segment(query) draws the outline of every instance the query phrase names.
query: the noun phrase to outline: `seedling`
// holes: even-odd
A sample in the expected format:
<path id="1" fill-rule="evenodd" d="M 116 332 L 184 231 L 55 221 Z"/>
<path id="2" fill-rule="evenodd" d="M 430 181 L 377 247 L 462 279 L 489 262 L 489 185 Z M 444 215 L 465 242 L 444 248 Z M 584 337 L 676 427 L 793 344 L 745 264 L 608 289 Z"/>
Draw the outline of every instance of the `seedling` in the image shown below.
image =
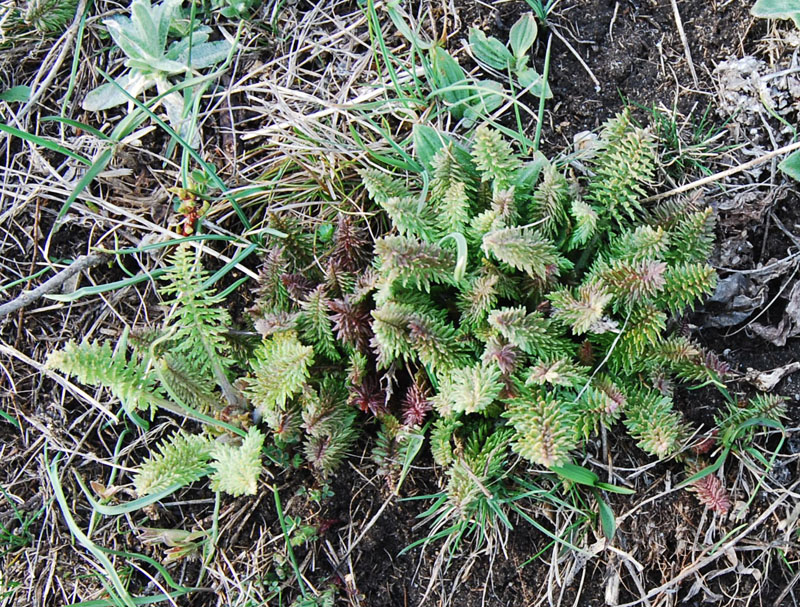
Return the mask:
<path id="1" fill-rule="evenodd" d="M 526 13 L 511 27 L 508 44 L 504 45 L 500 40 L 494 37 L 488 37 L 482 32 L 476 28 L 471 28 L 469 38 L 472 51 L 477 59 L 491 68 L 504 72 L 510 72 L 516 79 L 520 86 L 538 97 L 552 98 L 552 93 L 541 75 L 532 67 L 528 65 L 529 58 L 528 53 L 536 39 L 538 30 L 534 13 Z"/>
<path id="2" fill-rule="evenodd" d="M 792 19 L 797 27 L 800 27 L 800 0 L 758 0 L 751 9 L 751 13 L 757 17 L 777 19 Z"/>
<path id="3" fill-rule="evenodd" d="M 154 87 L 163 97 L 162 101 L 170 123 L 181 136 L 186 136 L 189 127 L 186 115 L 188 110 L 185 97 L 176 91 L 169 92 L 173 85 L 171 78 L 215 65 L 226 58 L 231 48 L 227 41 L 208 41 L 212 29 L 202 26 L 184 37 L 167 45 L 169 30 L 180 14 L 181 0 L 165 0 L 153 6 L 149 0 L 134 0 L 131 6 L 131 17 L 120 16 L 104 20 L 109 33 L 114 41 L 127 57 L 124 64 L 130 69 L 117 78 L 94 89 L 87 94 L 82 104 L 83 109 L 89 111 L 101 111 L 115 107 L 130 101 L 123 91 L 135 98 Z"/>

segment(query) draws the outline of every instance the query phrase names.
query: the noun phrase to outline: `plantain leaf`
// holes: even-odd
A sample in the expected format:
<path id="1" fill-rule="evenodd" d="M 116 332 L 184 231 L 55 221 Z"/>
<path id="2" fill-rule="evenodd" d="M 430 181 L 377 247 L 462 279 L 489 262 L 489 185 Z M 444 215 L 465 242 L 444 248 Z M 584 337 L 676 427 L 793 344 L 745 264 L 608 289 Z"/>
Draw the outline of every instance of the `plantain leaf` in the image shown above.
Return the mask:
<path id="1" fill-rule="evenodd" d="M 784 159 L 778 166 L 779 169 L 787 175 L 796 180 L 800 181 L 800 151 L 795 151 Z"/>
<path id="2" fill-rule="evenodd" d="M 609 504 L 600 496 L 599 492 L 595 492 L 595 496 L 597 500 L 599 511 L 599 516 L 603 532 L 608 541 L 613 540 L 616 529 L 616 518 Z"/>
<path id="3" fill-rule="evenodd" d="M 527 13 L 521 17 L 511 28 L 509 36 L 509 40 L 514 56 L 518 61 L 525 56 L 533 44 L 538 34 L 538 28 L 533 13 Z"/>
<path id="4" fill-rule="evenodd" d="M 794 21 L 796 26 L 800 28 L 800 0 L 758 0 L 751 9 L 751 13 L 757 17 L 779 19 L 786 19 L 790 18 Z"/>
<path id="5" fill-rule="evenodd" d="M 476 58 L 480 61 L 495 69 L 505 71 L 508 67 L 514 61 L 514 57 L 502 42 L 493 37 L 488 37 L 481 31 L 476 28 L 470 28 L 469 39 L 469 43 Z"/>

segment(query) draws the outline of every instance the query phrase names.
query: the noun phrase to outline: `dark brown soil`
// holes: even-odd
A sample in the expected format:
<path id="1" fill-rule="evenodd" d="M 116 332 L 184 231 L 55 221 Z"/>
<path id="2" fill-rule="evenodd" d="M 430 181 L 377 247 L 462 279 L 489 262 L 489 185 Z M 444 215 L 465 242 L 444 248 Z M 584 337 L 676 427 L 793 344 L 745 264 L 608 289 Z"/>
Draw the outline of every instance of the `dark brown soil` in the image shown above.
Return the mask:
<path id="1" fill-rule="evenodd" d="M 685 115 L 693 110 L 701 114 L 713 99 L 708 93 L 714 89 L 710 74 L 718 62 L 732 55 L 740 56 L 746 53 L 747 41 L 764 33 L 766 25 L 749 16 L 749 5 L 740 1 L 728 2 L 701 0 L 682 0 L 677 3 L 697 79 L 696 84 L 689 66 L 670 2 L 666 0 L 566 0 L 559 3 L 550 17 L 552 28 L 561 36 L 553 36 L 549 80 L 554 97 L 548 104 L 544 144 L 557 153 L 571 145 L 574 134 L 586 130 L 595 130 L 605 121 L 630 103 L 646 106 L 660 104 L 669 109 L 674 106 Z M 463 27 L 456 40 L 465 39 L 468 27 L 474 26 L 505 41 L 511 27 L 520 15 L 530 10 L 526 2 L 519 1 L 500 4 L 493 10 L 483 3 L 460 2 L 456 3 Z M 540 74 L 543 69 L 548 30 L 540 27 L 534 64 Z M 536 108 L 535 99 L 530 98 L 530 106 Z"/>

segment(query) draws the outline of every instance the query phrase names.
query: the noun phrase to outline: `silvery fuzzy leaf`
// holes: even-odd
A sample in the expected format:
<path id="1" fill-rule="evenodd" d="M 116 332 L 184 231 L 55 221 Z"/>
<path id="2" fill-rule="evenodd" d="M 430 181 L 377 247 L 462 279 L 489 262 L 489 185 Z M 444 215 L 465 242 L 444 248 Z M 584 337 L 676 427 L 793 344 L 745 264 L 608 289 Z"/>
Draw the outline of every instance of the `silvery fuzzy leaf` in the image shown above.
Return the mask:
<path id="1" fill-rule="evenodd" d="M 134 0 L 130 7 L 132 25 L 137 33 L 137 38 L 143 43 L 148 54 L 152 56 L 157 56 L 163 52 L 164 46 L 159 44 L 160 40 L 158 35 L 159 31 L 158 25 L 162 19 L 164 11 L 164 4 L 157 5 L 153 8 L 148 0 Z"/>
<path id="2" fill-rule="evenodd" d="M 82 108 L 87 111 L 100 111 L 121 105 L 129 100 L 119 88 L 121 87 L 132 96 L 136 97 L 143 91 L 153 86 L 155 82 L 137 70 L 134 70 L 115 79 L 115 84 L 111 82 L 106 83 L 94 89 L 87 94 L 82 103 Z"/>
<path id="3" fill-rule="evenodd" d="M 194 54 L 194 48 L 206 42 L 211 32 L 210 28 L 206 26 L 201 26 L 189 35 L 186 36 L 179 41 L 175 41 L 171 43 L 167 51 L 166 56 L 171 59 L 177 60 L 181 55 L 187 51 L 191 45 Z"/>
<path id="4" fill-rule="evenodd" d="M 151 60 L 129 59 L 125 63 L 128 67 L 142 71 L 144 73 L 159 74 L 160 76 L 184 73 L 187 69 L 185 62 L 174 61 L 161 57 L 163 58 L 152 58 Z"/>
<path id="5" fill-rule="evenodd" d="M 192 49 L 191 58 L 191 67 L 195 69 L 202 69 L 216 64 L 226 59 L 229 52 L 230 52 L 231 46 L 227 41 L 221 40 L 220 41 L 208 42 L 200 45 Z M 179 60 L 184 62 L 189 60 L 188 50 L 181 56 Z"/>
<path id="6" fill-rule="evenodd" d="M 136 34 L 135 28 L 129 18 L 119 17 L 113 19 L 108 19 L 104 21 L 110 35 L 115 43 L 129 58 L 146 60 L 150 58 L 151 54 L 148 48 L 147 41 L 141 40 Z"/>

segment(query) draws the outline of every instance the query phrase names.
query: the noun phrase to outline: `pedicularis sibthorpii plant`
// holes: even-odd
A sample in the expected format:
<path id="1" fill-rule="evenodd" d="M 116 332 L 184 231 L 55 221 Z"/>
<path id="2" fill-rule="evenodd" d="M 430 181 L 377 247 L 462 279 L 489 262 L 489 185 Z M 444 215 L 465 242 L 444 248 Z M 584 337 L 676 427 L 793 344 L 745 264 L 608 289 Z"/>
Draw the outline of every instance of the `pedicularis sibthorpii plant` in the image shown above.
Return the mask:
<path id="1" fill-rule="evenodd" d="M 591 435 L 620 421 L 642 449 L 659 458 L 673 453 L 686 435 L 685 424 L 671 405 L 671 379 L 699 382 L 718 382 L 712 358 L 682 335 L 666 333 L 668 317 L 683 313 L 715 288 L 716 275 L 706 261 L 713 245 L 712 209 L 677 202 L 646 209 L 640 204 L 646 186 L 654 180 L 655 152 L 651 137 L 623 114 L 606 124 L 591 162 L 591 176 L 583 182 L 572 181 L 546 160 L 523 163 L 499 134 L 483 126 L 477 129 L 471 151 L 418 132 L 423 161 L 431 174 L 428 199 L 371 170 L 363 174 L 371 194 L 391 217 L 396 233 L 379 239 L 375 247 L 378 276 L 373 342 L 380 368 L 403 362 L 423 366 L 439 389 L 432 401 L 438 415 L 433 431 L 436 459 L 446 466 L 455 460 L 456 446 L 490 418 L 513 452 L 537 466 L 556 468 L 567 464 Z M 450 245 L 451 239 L 461 243 L 461 251 Z M 495 449 L 497 457 L 505 457 L 506 449 Z M 466 272 L 453 270 L 466 262 Z"/>
<path id="2" fill-rule="evenodd" d="M 423 125 L 413 133 L 422 173 L 418 184 L 372 168 L 359 171 L 367 192 L 389 218 L 368 225 L 361 215 L 343 214 L 313 229 L 289 215 L 272 216 L 270 226 L 286 236 L 267 252 L 251 312 L 261 342 L 252 348 L 233 348 L 228 333 L 231 321 L 219 298 L 204 286 L 205 274 L 188 247 L 178 248 L 162 292 L 172 307 L 162 326 L 138 333 L 114 349 L 107 343 L 70 344 L 48 363 L 91 384 L 108 386 L 128 411 L 165 409 L 207 423 L 204 433 L 173 435 L 139 468 L 133 483 L 141 496 L 168 490 L 210 475 L 213 489 L 237 495 L 256 492 L 263 435 L 255 425 L 265 423 L 277 445 L 302 456 L 316 474 L 330 476 L 356 442 L 359 425 L 376 418 L 381 428 L 371 457 L 396 492 L 426 432 L 434 459 L 446 472 L 446 486 L 430 510 L 438 536 L 479 530 L 481 538 L 524 495 L 537 494 L 525 478 L 565 479 L 593 487 L 607 535 L 613 534 L 613 517 L 599 490 L 624 490 L 601 482 L 590 470 L 576 466 L 597 434 L 622 427 L 645 453 L 660 459 L 680 452 L 692 430 L 672 404 L 675 383 L 720 385 L 726 366 L 682 333 L 680 316 L 713 291 L 717 276 L 707 262 L 713 245 L 713 210 L 686 199 L 644 206 L 645 191 L 655 180 L 656 152 L 654 139 L 624 112 L 606 124 L 580 178 L 539 155 L 525 162 L 496 131 L 481 125 L 468 147 Z M 744 407 L 733 405 L 716 420 L 724 456 L 755 420 L 777 420 L 783 412 L 782 399 L 760 396 Z M 702 502 L 722 512 L 731 505 L 719 480 L 708 476 L 694 487 Z M 684 458 L 692 474 L 705 466 L 700 451 Z M 372 242 L 368 234 L 379 229 L 383 235 Z"/>

